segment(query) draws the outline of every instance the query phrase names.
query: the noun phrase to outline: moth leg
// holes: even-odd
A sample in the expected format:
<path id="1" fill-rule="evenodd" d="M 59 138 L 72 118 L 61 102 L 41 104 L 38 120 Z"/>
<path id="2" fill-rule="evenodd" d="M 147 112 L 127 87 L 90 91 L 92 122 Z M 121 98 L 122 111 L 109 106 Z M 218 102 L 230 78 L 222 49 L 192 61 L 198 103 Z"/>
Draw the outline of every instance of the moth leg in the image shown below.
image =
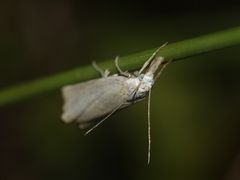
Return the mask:
<path id="1" fill-rule="evenodd" d="M 88 126 L 92 126 L 91 125 L 90 121 L 89 123 L 88 122 L 84 123 L 79 124 L 79 126 L 77 126 L 81 129 L 84 129 L 90 127 Z"/>
<path id="2" fill-rule="evenodd" d="M 128 77 L 131 77 L 131 74 L 129 72 L 125 71 L 125 72 L 121 70 L 120 66 L 119 65 L 119 59 L 118 55 L 115 59 L 115 65 L 120 75 Z"/>
<path id="3" fill-rule="evenodd" d="M 154 81 L 155 81 L 159 78 L 163 71 L 166 67 L 166 66 L 172 62 L 172 60 L 170 60 L 165 63 L 163 65 L 157 75 L 155 76 Z"/>
<path id="4" fill-rule="evenodd" d="M 124 104 L 121 104 L 119 105 L 114 109 L 111 111 L 113 112 L 111 112 L 105 117 L 91 128 L 87 131 L 86 132 L 84 135 L 87 135 L 88 134 L 102 123 L 115 112 Z"/>
<path id="5" fill-rule="evenodd" d="M 150 63 L 154 58 L 161 48 L 165 47 L 168 43 L 167 41 L 166 43 L 165 43 L 158 48 L 149 58 L 144 64 L 138 73 L 140 75 Z"/>
<path id="6" fill-rule="evenodd" d="M 108 77 L 108 76 L 110 73 L 110 71 L 106 69 L 105 71 L 100 68 L 96 63 L 94 60 L 92 63 L 93 68 L 99 73 L 101 73 L 99 74 L 103 77 Z"/>

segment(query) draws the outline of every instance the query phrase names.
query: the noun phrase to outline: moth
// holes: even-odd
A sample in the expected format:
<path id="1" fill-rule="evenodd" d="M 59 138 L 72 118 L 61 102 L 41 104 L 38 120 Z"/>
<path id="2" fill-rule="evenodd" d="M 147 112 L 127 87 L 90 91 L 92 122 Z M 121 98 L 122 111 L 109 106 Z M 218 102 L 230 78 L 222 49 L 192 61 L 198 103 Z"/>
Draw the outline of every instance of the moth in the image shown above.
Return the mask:
<path id="1" fill-rule="evenodd" d="M 115 60 L 115 65 L 119 74 L 109 75 L 111 73 L 107 70 L 104 71 L 97 66 L 96 63 L 93 63 L 93 67 L 102 75 L 102 78 L 94 79 L 89 81 L 71 85 L 64 86 L 62 90 L 64 101 L 62 120 L 66 123 L 76 122 L 82 130 L 88 128 L 85 134 L 89 133 L 114 113 L 119 110 L 125 108 L 142 100 L 149 94 L 148 109 L 148 131 L 149 143 L 148 164 L 150 160 L 150 141 L 151 143 L 150 134 L 150 97 L 151 89 L 154 83 L 161 73 L 167 64 L 168 63 L 163 63 L 165 58 L 160 56 L 156 57 L 157 52 L 167 44 L 164 44 L 154 52 L 150 58 L 146 61 L 140 70 L 133 73 L 125 72 L 120 69 L 118 62 L 118 56 Z M 161 65 L 160 70 L 154 78 L 154 75 Z"/>

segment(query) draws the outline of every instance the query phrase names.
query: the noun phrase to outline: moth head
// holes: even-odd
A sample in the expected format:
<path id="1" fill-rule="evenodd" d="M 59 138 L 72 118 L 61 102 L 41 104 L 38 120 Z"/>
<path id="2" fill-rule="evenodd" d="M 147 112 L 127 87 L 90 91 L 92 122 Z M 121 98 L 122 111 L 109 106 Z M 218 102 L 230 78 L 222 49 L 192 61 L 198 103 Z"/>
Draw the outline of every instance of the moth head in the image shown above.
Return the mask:
<path id="1" fill-rule="evenodd" d="M 153 74 L 149 75 L 145 74 L 142 74 L 138 76 L 139 82 L 139 83 L 135 91 L 133 98 L 135 100 L 140 100 L 144 98 L 145 98 L 149 91 L 152 87 L 154 83 L 153 76 Z"/>

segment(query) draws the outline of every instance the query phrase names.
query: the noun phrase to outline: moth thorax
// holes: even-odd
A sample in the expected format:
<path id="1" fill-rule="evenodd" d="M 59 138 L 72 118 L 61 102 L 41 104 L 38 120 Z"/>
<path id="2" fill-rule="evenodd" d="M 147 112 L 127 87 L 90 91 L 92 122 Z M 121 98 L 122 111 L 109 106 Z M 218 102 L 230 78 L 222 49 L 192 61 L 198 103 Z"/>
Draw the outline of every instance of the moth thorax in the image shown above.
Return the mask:
<path id="1" fill-rule="evenodd" d="M 139 83 L 135 93 L 134 95 L 134 99 L 136 100 L 139 99 L 143 99 L 148 93 L 150 89 L 151 89 L 154 82 L 153 80 L 153 76 L 144 74 L 145 75 L 141 75 L 137 78 L 139 79 Z"/>
<path id="2" fill-rule="evenodd" d="M 130 78 L 125 82 L 127 82 L 128 88 L 130 93 L 136 90 L 138 87 L 140 83 L 141 82 L 139 78 L 135 77 L 131 78 Z"/>
<path id="3" fill-rule="evenodd" d="M 144 92 L 148 92 L 152 87 L 154 83 L 153 74 L 145 74 L 142 79 L 140 83 L 139 90 L 138 89 L 139 93 Z"/>

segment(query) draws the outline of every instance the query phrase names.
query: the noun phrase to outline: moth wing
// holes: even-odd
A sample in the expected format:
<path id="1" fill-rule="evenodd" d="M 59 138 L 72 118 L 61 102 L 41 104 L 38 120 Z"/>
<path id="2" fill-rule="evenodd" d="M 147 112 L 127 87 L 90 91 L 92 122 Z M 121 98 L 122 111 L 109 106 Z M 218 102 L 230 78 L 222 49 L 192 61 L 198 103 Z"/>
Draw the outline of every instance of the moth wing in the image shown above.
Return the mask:
<path id="1" fill-rule="evenodd" d="M 107 118 L 109 114 L 105 114 L 107 115 L 104 115 L 93 120 L 86 122 L 81 122 L 83 121 L 78 122 L 78 127 L 81 129 L 91 129 L 92 128 L 97 124 L 104 119 L 106 119 Z"/>
<path id="2" fill-rule="evenodd" d="M 63 121 L 67 123 L 74 121 L 76 118 L 78 123 L 82 123 L 87 122 L 91 120 L 105 115 L 111 112 L 111 110 L 118 106 L 125 101 L 123 96 L 127 93 L 123 90 L 127 88 L 125 88 L 125 77 L 119 76 L 112 76 L 110 77 L 93 80 L 86 82 L 73 85 L 65 86 L 63 89 L 63 95 L 65 103 L 63 108 L 64 112 L 62 116 Z"/>
<path id="3" fill-rule="evenodd" d="M 93 87 L 98 85 L 98 79 L 94 80 L 93 80 L 85 82 L 72 85 L 63 86 L 62 91 L 64 102 L 63 110 L 62 119 L 64 122 L 69 123 L 73 121 L 77 116 L 79 110 L 81 111 L 82 108 L 84 108 L 83 105 L 84 101 L 87 101 L 83 98 L 86 97 Z M 89 97 L 89 101 L 91 97 Z"/>

